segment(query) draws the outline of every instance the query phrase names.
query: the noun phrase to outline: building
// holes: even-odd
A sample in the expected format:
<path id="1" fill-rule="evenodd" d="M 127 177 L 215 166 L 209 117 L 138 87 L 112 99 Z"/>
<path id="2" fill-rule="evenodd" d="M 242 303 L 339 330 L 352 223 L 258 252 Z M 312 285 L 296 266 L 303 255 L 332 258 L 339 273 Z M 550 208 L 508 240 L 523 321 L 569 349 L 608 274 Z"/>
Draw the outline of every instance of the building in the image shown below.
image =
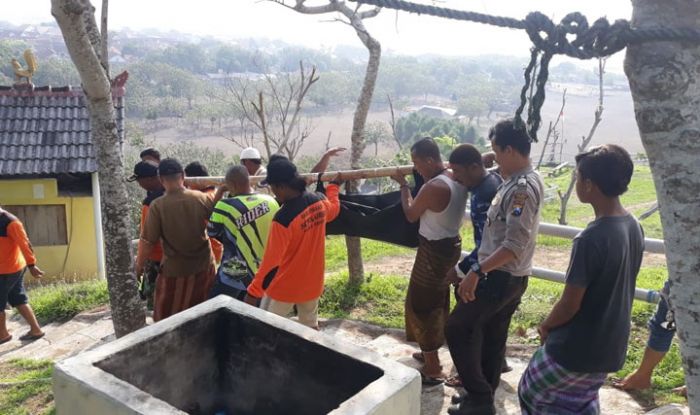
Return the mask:
<path id="1" fill-rule="evenodd" d="M 0 205 L 17 216 L 23 221 L 35 250 L 39 265 L 46 273 L 48 278 L 88 278 L 97 275 L 104 276 L 104 246 L 101 225 L 101 214 L 96 154 L 91 138 L 89 118 L 85 96 L 80 88 L 62 87 L 24 87 L 20 86 L 0 86 Z M 125 75 L 112 87 L 119 134 L 123 137 L 124 101 L 123 103 Z"/>
<path id="2" fill-rule="evenodd" d="M 414 111 L 419 114 L 430 117 L 444 119 L 449 119 L 454 118 L 457 113 L 457 109 L 434 106 L 424 105 Z"/>

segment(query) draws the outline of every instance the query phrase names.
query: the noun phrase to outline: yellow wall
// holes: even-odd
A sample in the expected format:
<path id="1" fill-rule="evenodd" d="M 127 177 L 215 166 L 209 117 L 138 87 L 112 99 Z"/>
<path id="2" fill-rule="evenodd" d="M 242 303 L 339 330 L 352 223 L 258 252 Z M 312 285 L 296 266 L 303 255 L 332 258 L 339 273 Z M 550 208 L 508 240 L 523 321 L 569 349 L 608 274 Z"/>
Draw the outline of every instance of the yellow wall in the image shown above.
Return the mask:
<path id="1" fill-rule="evenodd" d="M 38 266 L 46 273 L 45 280 L 62 279 L 82 279 L 95 277 L 97 270 L 97 260 L 94 225 L 93 198 L 88 196 L 82 197 L 58 197 L 56 179 L 34 179 L 8 180 L 0 179 L 0 205 L 53 205 L 60 204 L 65 205 L 66 216 L 66 225 L 68 245 L 58 246 L 34 246 Z M 31 278 L 26 278 L 26 282 L 30 282 Z"/>

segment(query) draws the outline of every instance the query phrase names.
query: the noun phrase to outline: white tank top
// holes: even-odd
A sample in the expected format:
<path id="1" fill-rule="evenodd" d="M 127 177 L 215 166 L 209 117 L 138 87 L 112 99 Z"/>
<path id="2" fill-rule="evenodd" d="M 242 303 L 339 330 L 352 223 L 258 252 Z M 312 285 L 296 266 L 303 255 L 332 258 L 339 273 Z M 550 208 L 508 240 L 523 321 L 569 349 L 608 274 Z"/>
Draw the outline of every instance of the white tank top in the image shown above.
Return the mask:
<path id="1" fill-rule="evenodd" d="M 468 195 L 468 191 L 466 187 L 443 174 L 441 174 L 431 180 L 440 180 L 447 184 L 450 189 L 450 199 L 446 208 L 440 212 L 435 212 L 427 209 L 420 218 L 419 234 L 429 240 L 437 240 L 456 237 L 459 233 L 463 219 Z"/>

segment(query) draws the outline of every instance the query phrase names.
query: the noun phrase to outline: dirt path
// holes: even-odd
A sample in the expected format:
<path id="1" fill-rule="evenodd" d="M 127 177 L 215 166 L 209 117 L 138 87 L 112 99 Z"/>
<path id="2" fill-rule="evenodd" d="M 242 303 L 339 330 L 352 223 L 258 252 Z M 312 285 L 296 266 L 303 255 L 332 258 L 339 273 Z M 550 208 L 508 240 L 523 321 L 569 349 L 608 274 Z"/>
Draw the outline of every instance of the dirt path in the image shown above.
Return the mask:
<path id="1" fill-rule="evenodd" d="M 365 271 L 368 273 L 373 273 L 385 275 L 399 275 L 410 276 L 414 260 L 414 255 L 404 255 L 400 256 L 392 256 L 370 261 L 365 263 Z M 561 272 L 565 272 L 568 267 L 570 256 L 570 250 L 552 248 L 554 247 L 539 246 L 536 250 L 535 258 L 534 262 L 537 267 L 549 269 Z M 642 266 L 647 267 L 662 267 L 666 266 L 666 259 L 664 254 L 645 253 Z"/>

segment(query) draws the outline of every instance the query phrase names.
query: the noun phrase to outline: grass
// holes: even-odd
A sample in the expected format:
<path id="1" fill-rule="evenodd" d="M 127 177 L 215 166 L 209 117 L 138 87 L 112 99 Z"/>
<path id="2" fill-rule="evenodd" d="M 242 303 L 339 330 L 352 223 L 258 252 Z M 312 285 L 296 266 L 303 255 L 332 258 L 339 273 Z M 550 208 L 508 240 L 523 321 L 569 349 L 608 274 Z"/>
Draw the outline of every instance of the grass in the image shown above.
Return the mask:
<path id="1" fill-rule="evenodd" d="M 382 276 L 370 274 L 361 285 L 347 284 L 348 276 L 347 272 L 342 272 L 326 278 L 325 290 L 319 305 L 320 316 L 327 318 L 350 318 L 364 321 L 384 327 L 404 327 L 404 303 L 405 295 L 408 285 L 408 279 L 404 276 Z"/>
<path id="2" fill-rule="evenodd" d="M 635 165 L 634 173 L 628 190 L 621 198 L 622 204 L 637 216 L 645 212 L 657 198 L 652 175 L 649 167 L 644 165 Z M 574 191 L 569 201 L 567 211 L 567 221 L 570 226 L 585 227 L 587 223 L 594 219 L 593 209 L 588 205 L 582 204 L 577 198 Z M 546 186 L 553 186 L 564 193 L 568 187 L 571 175 L 571 168 L 556 177 L 547 177 L 548 169 L 542 169 L 541 172 Z M 642 222 L 647 237 L 659 239 L 663 238 L 659 213 L 657 212 Z M 559 213 L 559 200 L 556 196 L 555 199 L 546 204 L 543 210 L 543 222 L 558 223 Z M 559 242 L 548 238 L 537 240 L 548 246 L 561 246 L 565 244 L 566 240 Z"/>
<path id="3" fill-rule="evenodd" d="M 326 288 L 320 302 L 320 316 L 327 318 L 338 318 L 359 320 L 380 326 L 400 329 L 404 328 L 404 301 L 409 279 L 404 276 L 371 274 L 362 285 L 356 286 L 347 284 L 347 272 L 339 272 L 326 278 Z M 563 289 L 562 284 L 531 278 L 527 290 L 520 307 L 513 317 L 509 341 L 535 344 L 539 342 L 535 329 L 545 319 L 560 296 Z M 634 396 L 646 407 L 676 402 L 682 403 L 684 399 L 673 394 L 671 389 L 683 385 L 684 380 L 678 343 L 675 339 L 672 348 L 662 363 L 655 372 L 652 380 L 653 390 Z M 654 305 L 635 300 L 632 313 L 632 328 L 626 362 L 623 368 L 612 376 L 616 378 L 622 378 L 633 371 L 638 366 L 644 351 L 648 334 L 646 323 L 654 311 Z M 667 278 L 667 270 L 663 267 L 650 267 L 641 269 L 637 282 L 638 286 L 659 290 Z"/>
<path id="4" fill-rule="evenodd" d="M 37 287 L 29 290 L 28 295 L 30 299 L 30 303 L 40 323 L 45 324 L 51 322 L 68 320 L 81 312 L 109 303 L 106 280 L 99 280 L 95 279 L 71 283 L 59 283 Z"/>
<path id="5" fill-rule="evenodd" d="M 362 255 L 363 261 L 368 262 L 383 257 L 391 256 L 414 255 L 414 250 L 396 245 L 367 239 L 361 239 Z M 344 236 L 331 236 L 327 238 L 326 245 L 325 259 L 326 263 L 326 271 L 329 272 L 337 271 L 347 266 L 347 253 Z"/>
<path id="6" fill-rule="evenodd" d="M 0 413 L 8 415 L 39 415 L 56 414 L 53 405 L 53 398 L 50 379 L 53 371 L 53 362 L 46 360 L 13 359 L 6 362 L 0 362 L 0 409 Z"/>

